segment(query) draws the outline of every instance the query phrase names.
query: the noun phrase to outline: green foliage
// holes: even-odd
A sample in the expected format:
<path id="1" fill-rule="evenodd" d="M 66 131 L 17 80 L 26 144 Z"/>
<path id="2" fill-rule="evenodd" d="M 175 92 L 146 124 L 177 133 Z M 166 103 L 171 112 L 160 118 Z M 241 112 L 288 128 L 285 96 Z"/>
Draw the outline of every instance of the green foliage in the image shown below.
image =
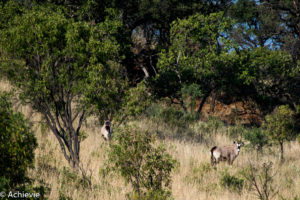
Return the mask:
<path id="1" fill-rule="evenodd" d="M 199 122 L 197 126 L 198 126 L 199 131 L 203 132 L 204 134 L 211 135 L 216 135 L 219 130 L 223 128 L 225 126 L 223 122 L 215 117 L 211 116 L 210 116 L 207 121 L 208 122 L 202 123 L 204 122 Z"/>
<path id="2" fill-rule="evenodd" d="M 275 109 L 272 113 L 266 116 L 265 121 L 262 126 L 266 129 L 266 135 L 273 141 L 274 141 L 281 146 L 281 158 L 283 161 L 283 145 L 284 141 L 289 141 L 293 140 L 297 136 L 294 127 L 293 111 L 286 105 L 282 106 L 280 106 Z"/>
<path id="3" fill-rule="evenodd" d="M 227 130 L 228 135 L 233 138 L 238 139 L 242 138 L 245 133 L 246 132 L 247 132 L 246 128 L 241 125 L 238 125 L 234 126 L 229 126 Z"/>
<path id="4" fill-rule="evenodd" d="M 79 131 L 78 138 L 80 142 L 84 141 L 88 136 L 88 134 L 84 131 Z"/>
<path id="5" fill-rule="evenodd" d="M 182 92 L 186 92 L 185 88 L 193 84 L 197 86 L 203 97 L 209 96 L 212 92 L 217 94 L 224 92 L 233 98 L 242 99 L 246 97 L 250 97 L 258 103 L 263 111 L 270 111 L 280 102 L 284 102 L 292 105 L 292 101 L 296 102 L 299 100 L 296 83 L 298 83 L 299 71 L 299 67 L 291 55 L 281 50 L 271 50 L 263 46 L 259 47 L 256 46 L 250 49 L 243 49 L 242 43 L 239 47 L 231 38 L 227 37 L 232 31 L 235 21 L 229 18 L 224 17 L 222 13 L 212 13 L 209 15 L 204 16 L 196 14 L 185 19 L 174 21 L 171 25 L 170 38 L 171 44 L 168 50 L 163 49 L 159 55 L 159 59 L 157 65 L 159 72 L 154 81 L 154 87 L 160 96 L 168 95 L 170 97 L 184 100 Z M 288 91 L 285 95 L 283 91 Z"/>
<path id="6" fill-rule="evenodd" d="M 22 2 L 18 1 L 10 1 L 4 2 L 6 1 L 1 1 L 0 4 L 0 29 L 3 29 L 8 27 L 9 25 L 8 21 L 9 22 L 17 15 L 21 13 L 24 8 L 24 5 L 22 5 Z"/>
<path id="7" fill-rule="evenodd" d="M 242 48 L 267 47 L 271 49 L 278 48 L 287 52 L 293 56 L 294 60 L 299 60 L 299 35 L 300 33 L 296 28 L 299 23 L 299 16 L 293 14 L 297 12 L 298 4 L 291 0 L 278 1 L 274 0 L 260 0 L 256 1 L 252 0 L 238 0 L 229 10 L 230 15 L 237 20 L 236 29 L 232 37 L 239 42 Z M 295 80 L 299 83 L 296 78 Z"/>
<path id="8" fill-rule="evenodd" d="M 166 150 L 162 145 L 156 146 L 154 137 L 148 133 L 142 132 L 132 127 L 126 127 L 123 129 L 115 131 L 115 136 L 110 147 L 109 159 L 113 169 L 121 174 L 125 179 L 128 182 L 132 185 L 134 192 L 128 196 L 132 195 L 132 199 L 136 199 L 134 196 L 138 195 L 137 198 L 148 199 L 154 198 L 163 199 L 168 199 L 170 195 L 168 188 L 171 183 L 171 177 L 170 177 L 172 170 L 177 162 L 167 153 L 164 151 Z"/>
<path id="9" fill-rule="evenodd" d="M 162 94 L 167 94 L 178 99 L 184 99 L 188 94 L 190 98 L 193 107 L 197 98 L 204 96 L 208 97 L 210 93 L 227 89 L 235 82 L 236 76 L 233 74 L 236 67 L 233 65 L 234 54 L 229 52 L 234 45 L 226 36 L 232 27 L 233 21 L 225 17 L 221 11 L 220 13 L 213 13 L 206 15 L 195 14 L 185 19 L 174 21 L 171 25 L 170 38 L 171 44 L 168 50 L 162 50 L 159 56 L 157 66 L 159 70 L 159 75 L 154 79 L 158 87 L 164 87 Z M 166 83 L 165 78 L 169 80 L 165 88 L 162 84 Z"/>
<path id="10" fill-rule="evenodd" d="M 107 118 L 109 114 L 113 115 L 120 107 L 120 101 L 124 95 L 124 88 L 127 86 L 124 71 L 119 63 L 121 58 L 119 54 L 120 47 L 116 39 L 123 23 L 114 16 L 107 16 L 103 22 L 94 25 L 83 21 L 75 21 L 67 17 L 65 11 L 62 7 L 49 4 L 37 4 L 33 2 L 30 9 L 26 9 L 19 15 L 14 16 L 10 22 L 8 27 L 0 30 L 0 44 L 2 48 L 0 52 L 0 72 L 15 86 L 20 90 L 19 96 L 25 103 L 29 103 L 33 109 L 41 113 L 53 133 L 57 139 L 66 159 L 74 166 L 78 166 L 79 160 L 80 132 L 81 126 L 86 117 L 92 112 L 90 108 L 95 105 L 99 118 Z"/>
<path id="11" fill-rule="evenodd" d="M 300 105 L 296 105 L 296 115 L 300 115 Z"/>
<path id="12" fill-rule="evenodd" d="M 275 109 L 272 114 L 266 116 L 265 121 L 263 125 L 264 128 L 266 128 L 266 132 L 269 137 L 274 140 L 277 140 L 278 142 L 282 142 L 286 140 L 288 141 L 293 139 L 295 135 L 294 134 L 293 130 L 294 126 L 293 115 L 293 111 L 289 108 L 290 107 L 286 105 L 284 106 L 280 106 Z"/>
<path id="13" fill-rule="evenodd" d="M 186 113 L 182 111 L 182 110 L 172 106 L 167 107 L 157 104 L 154 103 L 150 105 L 146 111 L 146 115 L 156 122 L 159 123 L 164 123 L 168 126 L 172 128 L 188 128 L 189 124 L 197 120 L 197 115 L 192 113 Z"/>
<path id="14" fill-rule="evenodd" d="M 283 94 L 279 91 L 284 90 L 289 90 L 289 81 L 294 79 L 295 77 L 299 76 L 299 72 L 296 71 L 298 67 L 293 65 L 293 61 L 291 56 L 285 52 L 280 50 L 276 51 L 269 50 L 263 47 L 261 48 L 255 48 L 251 50 L 246 50 L 239 52 L 239 57 L 237 57 L 237 64 L 239 68 L 237 75 L 239 81 L 243 83 L 245 87 L 250 86 L 252 87 L 252 94 L 250 93 L 253 99 L 264 107 L 261 108 L 265 110 L 273 109 L 274 104 L 278 103 L 279 99 Z"/>
<path id="15" fill-rule="evenodd" d="M 199 85 L 195 84 L 190 84 L 192 85 L 186 85 L 181 89 L 182 99 L 185 103 L 186 104 L 185 106 L 190 108 L 191 112 L 193 113 L 195 111 L 196 105 L 196 100 L 202 97 L 202 93 Z"/>
<path id="16" fill-rule="evenodd" d="M 268 138 L 267 136 L 261 128 L 253 128 L 248 130 L 247 130 L 243 136 L 245 140 L 246 140 L 250 142 L 250 146 L 258 151 L 262 151 L 262 148 L 266 145 L 268 144 Z"/>
<path id="17" fill-rule="evenodd" d="M 230 175 L 228 171 L 226 170 L 222 172 L 222 176 L 220 180 L 220 182 L 221 186 L 230 190 L 238 193 L 241 194 L 242 188 L 243 190 L 245 180 L 243 178 L 239 178 L 233 175 Z"/>
<path id="18" fill-rule="evenodd" d="M 185 116 L 187 116 L 184 112 L 179 109 L 172 107 L 167 107 L 169 108 L 162 109 L 162 110 L 159 116 L 160 120 L 161 120 L 167 124 L 168 124 L 172 127 L 185 127 L 186 125 L 185 121 L 186 123 Z"/>
<path id="19" fill-rule="evenodd" d="M 130 200 L 161 200 L 172 199 L 171 197 L 171 193 L 170 191 L 166 191 L 156 190 L 155 191 L 151 190 L 141 196 L 137 193 L 132 193 L 126 196 Z"/>
<path id="20" fill-rule="evenodd" d="M 26 175 L 28 168 L 33 167 L 34 157 L 34 151 L 37 146 L 37 142 L 29 123 L 20 112 L 13 112 L 12 106 L 9 95 L 4 93 L 0 93 L 0 155 L 2 161 L 0 164 L 0 168 L 1 186 L 0 190 L 5 191 L 10 189 L 14 189 L 25 183 L 29 181 Z"/>
<path id="21" fill-rule="evenodd" d="M 135 117 L 145 112 L 151 103 L 152 98 L 147 90 L 147 88 L 144 82 L 141 82 L 135 87 L 129 89 L 125 97 L 122 101 L 122 109 L 119 113 L 118 118 L 123 118 L 131 116 Z"/>
<path id="22" fill-rule="evenodd" d="M 263 87 L 260 90 L 266 91 L 267 86 L 269 88 L 274 87 L 276 83 L 281 79 L 277 78 L 287 77 L 291 75 L 292 71 L 292 59 L 290 55 L 282 51 L 272 51 L 265 48 L 256 48 L 251 51 L 245 51 L 241 52 L 240 61 L 244 64 L 240 66 L 241 68 L 239 78 L 244 81 L 245 84 L 249 84 L 251 83 L 258 84 L 257 86 Z"/>
<path id="23" fill-rule="evenodd" d="M 251 48 L 259 46 L 263 47 L 268 44 L 266 44 L 269 39 L 277 39 L 275 35 L 279 32 L 283 32 L 284 28 L 279 21 L 279 16 L 274 9 L 272 9 L 267 5 L 263 3 L 257 3 L 260 1 L 246 0 L 239 0 L 234 4 L 233 4 L 229 10 L 230 15 L 237 20 L 237 24 L 235 28 L 235 34 L 233 34 L 233 38 L 239 42 L 243 48 Z M 263 12 L 267 10 L 269 12 Z"/>

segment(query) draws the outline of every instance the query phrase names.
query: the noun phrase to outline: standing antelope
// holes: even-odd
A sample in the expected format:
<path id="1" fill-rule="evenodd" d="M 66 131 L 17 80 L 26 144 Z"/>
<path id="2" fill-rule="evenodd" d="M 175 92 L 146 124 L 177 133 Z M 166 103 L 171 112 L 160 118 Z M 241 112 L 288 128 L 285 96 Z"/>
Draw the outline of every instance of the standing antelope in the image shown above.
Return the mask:
<path id="1" fill-rule="evenodd" d="M 219 163 L 221 161 L 228 161 L 228 164 L 232 165 L 234 161 L 237 157 L 239 155 L 241 144 L 234 141 L 234 143 L 235 144 L 221 147 L 214 146 L 211 150 L 211 164 L 212 166 Z"/>
<path id="2" fill-rule="evenodd" d="M 111 136 L 112 133 L 111 126 L 110 127 L 111 123 L 109 120 L 105 120 L 104 123 L 104 124 L 101 129 L 101 133 L 103 137 L 105 140 L 109 140 Z"/>

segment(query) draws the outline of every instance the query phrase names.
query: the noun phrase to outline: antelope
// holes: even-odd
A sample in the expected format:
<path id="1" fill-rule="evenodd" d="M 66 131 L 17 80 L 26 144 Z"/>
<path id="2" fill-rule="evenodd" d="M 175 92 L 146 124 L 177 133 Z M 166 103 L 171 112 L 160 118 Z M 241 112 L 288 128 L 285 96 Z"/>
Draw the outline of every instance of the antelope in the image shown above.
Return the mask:
<path id="1" fill-rule="evenodd" d="M 234 141 L 233 145 L 231 145 L 220 147 L 214 146 L 211 150 L 211 165 L 213 166 L 221 161 L 228 161 L 228 164 L 232 165 L 234 161 L 237 157 L 239 155 L 241 144 Z"/>
<path id="2" fill-rule="evenodd" d="M 104 124 L 101 129 L 101 132 L 102 136 L 105 140 L 109 140 L 111 136 L 112 133 L 111 126 L 110 127 L 111 123 L 109 120 L 105 120 L 104 123 Z"/>

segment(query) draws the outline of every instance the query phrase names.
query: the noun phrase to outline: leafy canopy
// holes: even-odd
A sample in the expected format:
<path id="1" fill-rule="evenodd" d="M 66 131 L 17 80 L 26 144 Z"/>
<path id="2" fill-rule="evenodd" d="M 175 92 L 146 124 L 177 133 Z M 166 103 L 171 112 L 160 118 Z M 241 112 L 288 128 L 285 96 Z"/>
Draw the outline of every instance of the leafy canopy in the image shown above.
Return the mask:
<path id="1" fill-rule="evenodd" d="M 159 70 L 159 74 L 154 78 L 154 85 L 159 96 L 169 96 L 181 99 L 185 95 L 182 93 L 188 93 L 195 98 L 201 96 L 209 95 L 214 90 L 220 90 L 230 84 L 234 77 L 232 74 L 233 71 L 231 63 L 234 55 L 229 53 L 234 44 L 228 38 L 228 32 L 232 27 L 233 21 L 226 17 L 221 11 L 217 13 L 212 13 L 206 16 L 198 14 L 193 15 L 185 19 L 174 21 L 171 25 L 170 38 L 171 44 L 167 50 L 162 50 L 160 54 L 157 66 Z"/>
<path id="2" fill-rule="evenodd" d="M 282 106 L 280 106 L 275 109 L 273 113 L 266 116 L 265 121 L 263 125 L 266 129 L 266 132 L 270 139 L 271 139 L 280 143 L 294 139 L 296 135 L 294 129 L 293 111 L 286 105 Z"/>
<path id="3" fill-rule="evenodd" d="M 25 103 L 29 103 L 33 109 L 41 113 L 57 139 L 66 159 L 73 162 L 73 165 L 78 165 L 80 145 L 79 137 L 81 125 L 90 112 L 91 105 L 86 103 L 99 101 L 98 110 L 105 110 L 104 115 L 117 108 L 115 102 L 125 93 L 121 90 L 126 81 L 122 73 L 122 67 L 119 63 L 120 59 L 119 53 L 120 47 L 115 37 L 123 24 L 116 17 L 116 13 L 111 11 L 104 21 L 95 25 L 82 21 L 76 21 L 66 16 L 65 10 L 58 6 L 49 4 L 43 5 L 37 5 L 33 4 L 31 9 L 24 9 L 20 15 L 16 15 L 10 23 L 7 29 L 0 29 L 1 63 L 0 70 L 10 81 L 13 85 L 20 89 L 20 97 Z"/>

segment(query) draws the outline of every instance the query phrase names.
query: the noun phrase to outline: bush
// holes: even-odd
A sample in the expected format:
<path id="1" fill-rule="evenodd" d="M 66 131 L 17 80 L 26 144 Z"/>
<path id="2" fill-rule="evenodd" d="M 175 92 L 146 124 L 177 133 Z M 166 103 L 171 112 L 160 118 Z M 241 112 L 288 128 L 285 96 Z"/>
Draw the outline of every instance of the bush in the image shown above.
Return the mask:
<path id="1" fill-rule="evenodd" d="M 150 190 L 145 194 L 140 196 L 138 193 L 134 192 L 130 194 L 127 195 L 127 198 L 131 200 L 163 200 L 167 199 L 171 197 L 171 192 L 169 191 L 155 190 L 157 191 Z"/>
<path id="2" fill-rule="evenodd" d="M 268 144 L 268 139 L 266 135 L 262 130 L 263 129 L 257 128 L 254 128 L 247 130 L 244 135 L 244 139 L 250 142 L 250 146 L 258 151 L 260 151 L 261 152 L 263 147 Z"/>
<path id="3" fill-rule="evenodd" d="M 244 179 L 238 178 L 233 175 L 230 175 L 228 171 L 226 169 L 222 174 L 222 176 L 220 182 L 221 186 L 230 190 L 236 192 L 240 194 L 243 188 L 244 184 Z"/>
<path id="4" fill-rule="evenodd" d="M 170 195 L 169 187 L 171 182 L 171 172 L 177 163 L 166 151 L 165 147 L 161 145 L 159 146 L 154 146 L 155 138 L 146 132 L 142 132 L 132 127 L 127 127 L 117 130 L 111 144 L 109 155 L 109 162 L 112 163 L 112 169 L 120 173 L 125 179 L 128 182 L 132 185 L 134 191 L 127 196 L 131 199 L 168 199 Z M 158 194 L 159 198 L 156 198 Z"/>
<path id="5" fill-rule="evenodd" d="M 34 151 L 37 146 L 36 139 L 30 127 L 29 123 L 20 112 L 14 112 L 11 105 L 10 96 L 6 93 L 0 93 L 0 155 L 2 162 L 0 162 L 0 177 L 1 181 L 0 187 L 0 191 L 7 191 L 11 189 L 15 189 L 29 182 L 29 180 L 26 176 L 27 169 L 30 167 L 33 167 L 34 157 Z"/>
<path id="6" fill-rule="evenodd" d="M 147 109 L 146 113 L 148 117 L 157 122 L 162 122 L 166 124 L 172 128 L 187 128 L 189 124 L 197 120 L 197 115 L 192 113 L 186 113 L 179 109 L 180 108 L 172 107 L 164 107 L 158 104 L 153 104 Z"/>
<path id="7" fill-rule="evenodd" d="M 224 127 L 224 123 L 222 121 L 215 117 L 211 116 L 210 116 L 206 124 L 206 131 L 211 134 L 216 134 L 218 130 Z"/>
<path id="8" fill-rule="evenodd" d="M 191 113 L 195 112 L 196 106 L 196 100 L 202 97 L 202 92 L 200 86 L 200 85 L 194 83 L 189 85 L 184 85 L 181 90 L 182 98 L 183 103 L 184 101 L 185 107 L 190 109 Z"/>
<path id="9" fill-rule="evenodd" d="M 240 138 L 245 134 L 246 130 L 246 128 L 241 125 L 238 125 L 234 126 L 230 126 L 228 129 L 228 135 L 232 138 L 236 138 L 234 139 Z"/>

